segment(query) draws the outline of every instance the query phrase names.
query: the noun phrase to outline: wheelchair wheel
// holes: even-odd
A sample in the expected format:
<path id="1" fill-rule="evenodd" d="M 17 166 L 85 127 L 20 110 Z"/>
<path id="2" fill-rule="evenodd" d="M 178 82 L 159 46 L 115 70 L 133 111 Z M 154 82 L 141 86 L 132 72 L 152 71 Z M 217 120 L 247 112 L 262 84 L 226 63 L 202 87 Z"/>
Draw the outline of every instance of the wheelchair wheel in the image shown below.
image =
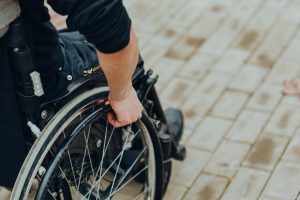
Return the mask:
<path id="1" fill-rule="evenodd" d="M 156 131 L 146 113 L 143 113 L 143 117 L 135 123 L 123 128 L 115 129 L 107 122 L 106 118 L 109 108 L 98 100 L 107 98 L 108 88 L 102 86 L 83 93 L 75 98 L 63 107 L 50 121 L 43 130 L 40 136 L 33 145 L 23 165 L 18 177 L 10 199 L 28 200 L 26 199 L 60 199 L 101 199 L 105 200 L 114 199 L 119 200 L 148 199 L 146 200 L 162 199 L 163 187 L 163 165 L 161 148 Z"/>

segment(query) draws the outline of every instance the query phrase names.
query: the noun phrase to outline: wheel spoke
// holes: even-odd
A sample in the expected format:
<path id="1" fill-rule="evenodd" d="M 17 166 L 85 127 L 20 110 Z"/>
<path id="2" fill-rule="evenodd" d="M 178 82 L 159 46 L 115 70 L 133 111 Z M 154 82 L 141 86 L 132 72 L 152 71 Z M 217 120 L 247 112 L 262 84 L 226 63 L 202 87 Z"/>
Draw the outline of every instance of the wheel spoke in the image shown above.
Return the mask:
<path id="1" fill-rule="evenodd" d="M 139 159 L 143 154 L 147 148 L 145 146 L 144 148 L 137 157 L 132 164 L 126 171 L 123 175 L 124 176 L 117 178 L 119 179 L 115 182 L 117 182 L 117 186 L 115 188 L 113 184 L 107 189 L 111 189 L 110 190 L 109 194 L 106 193 L 109 191 L 104 191 L 104 196 L 111 196 L 112 193 L 116 193 L 115 192 L 119 187 L 122 182 L 127 178 L 129 174 L 132 170 L 135 165 Z M 115 178 L 117 176 L 116 174 Z M 111 191 L 114 190 L 113 192 Z"/>
<path id="2" fill-rule="evenodd" d="M 103 165 L 104 158 L 109 144 L 110 142 L 111 137 L 113 133 L 111 135 L 108 141 L 107 140 L 107 144 L 106 145 L 106 140 L 108 129 L 108 122 L 107 120 L 106 125 L 104 140 L 104 144 L 102 150 L 102 156 L 100 164 L 98 167 L 96 175 L 96 177 L 99 170 L 100 176 L 101 176 Z"/>
<path id="3" fill-rule="evenodd" d="M 61 168 L 61 166 L 59 166 L 59 168 L 63 176 L 63 177 L 67 182 L 70 188 L 71 188 L 70 179 L 69 181 L 65 173 Z"/>
<path id="4" fill-rule="evenodd" d="M 104 136 L 104 141 L 102 149 L 102 157 L 99 165 L 96 171 L 92 185 L 92 187 L 89 192 L 85 195 L 83 199 L 88 195 L 88 199 L 90 197 L 91 193 L 91 192 L 96 185 L 97 185 L 97 180 L 95 183 L 95 181 L 97 177 L 99 172 L 100 172 L 100 177 L 101 175 L 103 162 L 104 160 L 104 155 L 105 155 L 108 148 L 108 145 L 110 142 L 115 129 L 113 128 L 110 134 L 110 136 L 108 140 L 109 141 L 106 141 L 107 134 L 108 130 L 108 121 L 106 121 L 106 126 Z M 97 191 L 98 191 L 100 186 L 99 186 Z M 98 192 L 97 195 L 98 197 Z M 107 146 L 106 143 L 107 142 Z"/>
<path id="5" fill-rule="evenodd" d="M 112 197 L 110 196 L 112 196 L 123 188 L 127 185 L 139 175 L 144 171 L 147 169 L 148 169 L 148 165 L 146 166 L 142 169 L 135 175 L 129 179 L 129 180 L 124 183 L 124 185 L 123 185 L 116 190 L 113 192 L 115 193 L 113 193 L 108 197 L 105 199 L 108 200 Z"/>
<path id="6" fill-rule="evenodd" d="M 48 193 L 56 200 L 57 200 L 57 199 L 49 189 L 47 189 Z"/>
<path id="7" fill-rule="evenodd" d="M 67 150 L 69 160 L 71 167 L 71 169 L 74 181 L 76 187 L 77 189 L 78 185 L 77 183 L 75 174 L 74 169 L 71 158 L 69 150 Z"/>
<path id="8" fill-rule="evenodd" d="M 101 176 L 102 179 L 113 165 L 119 158 L 121 156 L 123 152 L 122 150 L 118 155 L 106 170 Z M 124 145 L 123 149 L 124 149 L 128 148 L 130 143 L 126 143 L 128 144 Z M 138 132 L 133 136 L 131 141 L 134 140 L 134 139 L 137 135 L 139 132 Z M 100 178 L 98 181 L 101 180 Z"/>
<path id="9" fill-rule="evenodd" d="M 89 148 L 87 148 L 88 152 L 89 160 L 90 163 L 93 176 L 94 177 L 95 176 L 94 169 L 92 162 L 92 161 Z M 88 143 L 90 135 L 91 127 L 91 123 L 89 126 L 89 131 L 88 136 L 86 139 L 86 134 L 84 133 L 85 140 L 86 142 L 86 146 L 88 146 Z M 93 112 L 95 109 L 95 107 L 93 103 Z"/>
<path id="10" fill-rule="evenodd" d="M 138 156 L 130 167 L 126 172 L 125 174 L 118 183 L 118 185 L 116 186 L 116 190 L 124 180 L 129 174 L 139 159 L 145 151 L 147 149 L 145 146 L 144 148 Z"/>
<path id="11" fill-rule="evenodd" d="M 90 165 L 92 172 L 93 176 L 95 176 L 94 170 L 91 157 L 89 148 L 87 148 L 88 157 L 90 164 Z M 84 134 L 85 139 L 86 143 L 86 148 L 88 145 L 88 144 L 90 133 L 91 125 L 90 123 L 88 136 L 86 139 L 86 134 Z"/>
<path id="12" fill-rule="evenodd" d="M 108 143 L 107 141 L 107 145 L 105 145 L 106 143 L 106 138 L 108 130 L 108 121 L 106 121 L 105 134 L 104 144 L 103 146 L 102 155 L 101 162 L 98 168 L 100 167 L 99 176 L 101 176 L 102 172 L 104 158 L 106 153 L 106 151 L 109 145 L 111 139 L 112 133 L 111 134 Z M 100 194 L 99 195 L 100 185 L 102 184 L 98 184 L 97 190 L 97 194 L 96 198 L 98 199 L 98 198 Z M 95 181 L 97 178 L 98 177 L 95 177 Z M 98 170 L 97 171 L 98 173 Z M 90 198 L 90 195 L 89 196 Z"/>
<path id="13" fill-rule="evenodd" d="M 76 200 L 78 196 L 78 192 L 81 184 L 81 180 L 83 172 L 83 166 L 84 168 L 86 154 L 88 150 L 87 145 L 88 147 L 88 140 L 87 142 L 86 138 L 89 138 L 90 134 L 91 124 L 89 124 L 88 136 L 86 136 L 86 132 L 84 128 L 85 147 L 84 154 L 82 161 L 82 163 L 80 171 L 80 175 L 77 188 L 76 191 L 77 192 L 76 195 Z M 82 116 L 80 113 L 80 117 L 82 121 Z M 92 165 L 91 167 L 93 167 Z"/>
<path id="14" fill-rule="evenodd" d="M 119 158 L 122 154 L 123 151 L 121 151 L 118 155 L 112 162 L 109 166 L 104 172 L 100 177 L 99 180 L 97 180 L 95 184 L 94 182 L 90 190 L 84 197 L 84 198 L 88 195 L 90 195 L 92 191 L 96 186 L 96 185 L 100 183 L 102 179 L 107 173 Z M 131 136 L 131 141 L 133 141 L 136 137 L 140 131 L 140 130 L 136 132 L 132 138 Z M 130 143 L 126 143 L 123 148 L 124 149 L 128 148 Z M 102 155 L 102 159 L 104 156 L 105 155 Z M 97 173 L 96 171 L 96 175 L 97 177 Z M 99 191 L 99 190 L 100 189 L 96 190 Z"/>
<path id="15" fill-rule="evenodd" d="M 65 173 L 62 169 L 60 165 L 58 167 L 60 171 L 61 172 L 63 177 L 67 182 L 70 188 L 71 188 L 70 180 L 68 179 L 66 174 Z M 53 157 L 54 154 L 51 149 L 50 151 L 50 153 Z M 40 177 L 37 176 L 39 180 L 41 180 Z M 65 138 L 65 134 L 63 131 L 64 136 Z M 75 176 L 74 179 L 75 181 Z"/>
<path id="16" fill-rule="evenodd" d="M 124 154 L 125 148 L 127 145 L 127 141 L 129 136 L 127 133 L 124 146 L 122 151 L 121 156 L 119 160 L 117 168 L 114 179 L 113 178 L 113 182 L 110 190 L 109 196 L 110 196 L 114 187 L 115 182 L 118 175 L 119 168 Z"/>
<path id="17" fill-rule="evenodd" d="M 70 153 L 68 148 L 67 150 L 68 158 L 70 163 L 73 177 L 76 188 L 77 188 L 77 183 L 74 171 L 73 164 L 72 163 Z M 64 130 L 63 133 L 65 139 L 66 137 L 66 135 Z M 53 154 L 51 151 L 50 149 L 50 153 Z"/>

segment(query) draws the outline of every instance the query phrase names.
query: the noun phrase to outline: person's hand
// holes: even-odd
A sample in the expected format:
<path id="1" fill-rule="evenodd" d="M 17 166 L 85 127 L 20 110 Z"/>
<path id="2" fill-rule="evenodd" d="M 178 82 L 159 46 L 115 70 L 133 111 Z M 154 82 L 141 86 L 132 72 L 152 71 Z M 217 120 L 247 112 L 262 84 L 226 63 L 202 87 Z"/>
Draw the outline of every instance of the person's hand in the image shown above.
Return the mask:
<path id="1" fill-rule="evenodd" d="M 137 96 L 135 89 L 131 86 L 127 93 L 125 94 L 123 99 L 120 99 L 116 100 L 110 95 L 109 94 L 108 102 L 111 106 L 114 112 L 115 113 L 108 113 L 108 120 L 115 128 L 120 127 L 128 125 L 136 121 L 141 118 L 143 109 L 143 107 Z"/>

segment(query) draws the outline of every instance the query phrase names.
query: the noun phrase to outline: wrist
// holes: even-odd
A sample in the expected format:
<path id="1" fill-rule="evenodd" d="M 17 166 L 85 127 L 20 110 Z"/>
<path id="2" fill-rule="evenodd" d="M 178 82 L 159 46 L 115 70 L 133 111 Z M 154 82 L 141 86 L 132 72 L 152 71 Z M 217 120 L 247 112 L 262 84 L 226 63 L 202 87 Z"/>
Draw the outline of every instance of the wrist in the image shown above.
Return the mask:
<path id="1" fill-rule="evenodd" d="M 120 90 L 120 89 L 117 91 L 111 90 L 109 94 L 109 101 L 121 101 L 125 99 L 132 93 L 133 87 L 131 83 L 128 84 L 124 87 L 125 86 L 122 87 L 123 89 Z"/>

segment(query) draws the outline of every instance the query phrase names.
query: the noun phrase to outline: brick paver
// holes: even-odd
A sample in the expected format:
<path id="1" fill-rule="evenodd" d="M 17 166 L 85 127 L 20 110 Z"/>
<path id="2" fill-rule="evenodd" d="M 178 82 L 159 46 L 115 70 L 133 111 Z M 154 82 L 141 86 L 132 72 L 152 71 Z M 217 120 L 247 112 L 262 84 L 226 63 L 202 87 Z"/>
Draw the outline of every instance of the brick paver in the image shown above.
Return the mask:
<path id="1" fill-rule="evenodd" d="M 257 199 L 261 192 L 263 187 L 266 183 L 269 177 L 269 173 L 266 172 L 253 169 L 245 168 L 240 168 L 238 172 L 230 184 L 222 198 L 222 200 L 230 200 L 247 199 L 252 200 Z"/>
<path id="2" fill-rule="evenodd" d="M 140 40 L 141 51 L 147 67 L 153 69 L 161 76 L 157 86 L 163 105 L 181 108 L 186 118 L 185 131 L 182 142 L 187 146 L 188 156 L 184 162 L 174 161 L 174 165 L 170 185 L 165 196 L 165 200 L 211 200 L 215 199 L 234 200 L 246 199 L 251 200 L 292 200 L 299 199 L 300 187 L 300 99 L 296 97 L 287 97 L 282 95 L 282 81 L 286 79 L 300 79 L 300 0 L 191 0 L 187 1 L 181 0 L 132 0 L 125 2 Z M 63 21 L 58 21 L 59 26 L 63 26 Z"/>
<path id="3" fill-rule="evenodd" d="M 228 133 L 227 138 L 231 140 L 253 144 L 256 140 L 262 129 L 269 117 L 269 114 L 264 112 L 253 110 L 248 109 L 244 109 L 240 114 L 238 118 L 236 119 L 234 124 Z"/>

